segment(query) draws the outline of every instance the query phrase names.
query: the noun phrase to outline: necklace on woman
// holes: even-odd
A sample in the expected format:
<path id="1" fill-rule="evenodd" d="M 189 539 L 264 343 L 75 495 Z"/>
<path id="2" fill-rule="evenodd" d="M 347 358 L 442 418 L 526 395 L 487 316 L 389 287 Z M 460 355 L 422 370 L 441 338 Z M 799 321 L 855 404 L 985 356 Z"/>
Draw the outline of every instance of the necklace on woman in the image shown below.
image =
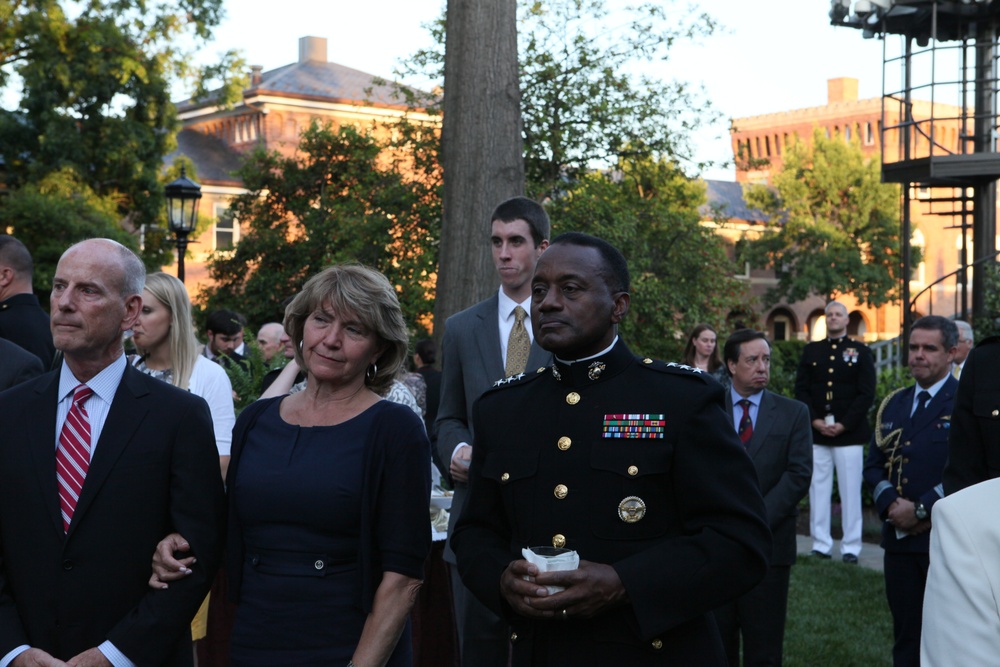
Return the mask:
<path id="1" fill-rule="evenodd" d="M 172 384 L 172 368 L 158 370 L 147 368 L 144 356 L 136 363 L 135 368 L 139 371 L 150 376 L 168 383 L 168 384 Z"/>

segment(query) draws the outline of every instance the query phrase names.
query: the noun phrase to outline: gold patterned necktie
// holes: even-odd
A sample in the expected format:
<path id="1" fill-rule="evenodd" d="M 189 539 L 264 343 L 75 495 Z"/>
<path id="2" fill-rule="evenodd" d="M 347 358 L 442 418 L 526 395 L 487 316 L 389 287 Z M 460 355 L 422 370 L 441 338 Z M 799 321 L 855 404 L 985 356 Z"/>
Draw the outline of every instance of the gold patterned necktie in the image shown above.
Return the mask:
<path id="1" fill-rule="evenodd" d="M 514 309 L 515 321 L 508 339 L 505 372 L 508 377 L 523 373 L 526 367 L 530 346 L 530 340 L 524 324 L 526 312 L 520 305 Z"/>

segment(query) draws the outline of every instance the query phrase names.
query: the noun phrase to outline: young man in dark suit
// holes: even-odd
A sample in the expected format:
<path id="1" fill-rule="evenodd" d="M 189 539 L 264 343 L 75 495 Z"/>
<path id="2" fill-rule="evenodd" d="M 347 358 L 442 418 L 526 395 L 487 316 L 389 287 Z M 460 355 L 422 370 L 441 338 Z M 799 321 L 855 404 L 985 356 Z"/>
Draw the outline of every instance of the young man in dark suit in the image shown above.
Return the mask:
<path id="1" fill-rule="evenodd" d="M 742 639 L 743 665 L 781 665 L 790 571 L 796 559 L 796 527 L 799 503 L 808 491 L 812 472 L 812 434 L 808 409 L 804 404 L 768 391 L 771 349 L 764 333 L 743 328 L 733 333 L 724 345 L 724 359 L 732 384 L 726 396 L 726 406 L 734 426 L 756 470 L 773 538 L 773 544 L 768 572 L 763 581 L 747 594 L 716 610 L 715 615 L 731 667 L 738 667 Z"/>
<path id="2" fill-rule="evenodd" d="M 442 466 L 448 470 L 455 484 L 449 526 L 449 539 L 444 559 L 454 567 L 455 556 L 450 543 L 450 537 L 464 505 L 473 444 L 472 411 L 474 401 L 497 381 L 514 374 L 531 371 L 547 363 L 551 357 L 534 343 L 528 312 L 530 308 L 530 282 L 538 258 L 547 247 L 550 228 L 548 216 L 539 204 L 521 196 L 500 203 L 491 216 L 490 237 L 493 258 L 501 283 L 497 294 L 449 318 L 446 323 L 442 347 L 441 395 L 437 420 L 436 447 Z M 453 591 L 463 665 L 506 667 L 508 634 L 507 624 L 468 593 L 452 566 Z M 518 368 L 514 368 L 514 356 L 522 355 Z"/>
<path id="3" fill-rule="evenodd" d="M 73 246 L 61 257 L 53 282 L 51 320 L 54 342 L 64 356 L 61 368 L 0 394 L 0 549 L 0 660 L 12 665 L 73 666 L 192 665 L 189 623 L 207 593 L 221 556 L 224 501 L 210 413 L 203 399 L 134 370 L 125 360 L 121 339 L 140 313 L 145 269 L 134 253 L 112 240 L 92 239 Z M 198 560 L 188 577 L 156 592 L 149 588 L 149 559 L 161 537 L 173 531 L 183 532 Z"/>

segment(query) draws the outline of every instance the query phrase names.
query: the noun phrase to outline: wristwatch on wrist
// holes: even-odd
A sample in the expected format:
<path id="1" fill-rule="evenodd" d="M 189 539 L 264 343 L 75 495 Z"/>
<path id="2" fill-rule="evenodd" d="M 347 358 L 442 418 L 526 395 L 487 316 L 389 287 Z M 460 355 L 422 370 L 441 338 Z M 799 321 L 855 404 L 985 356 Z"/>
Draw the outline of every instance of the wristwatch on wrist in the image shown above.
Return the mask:
<path id="1" fill-rule="evenodd" d="M 929 512 L 925 505 L 922 502 L 918 501 L 914 503 L 914 509 L 915 517 L 919 520 L 926 520 L 929 516 Z"/>

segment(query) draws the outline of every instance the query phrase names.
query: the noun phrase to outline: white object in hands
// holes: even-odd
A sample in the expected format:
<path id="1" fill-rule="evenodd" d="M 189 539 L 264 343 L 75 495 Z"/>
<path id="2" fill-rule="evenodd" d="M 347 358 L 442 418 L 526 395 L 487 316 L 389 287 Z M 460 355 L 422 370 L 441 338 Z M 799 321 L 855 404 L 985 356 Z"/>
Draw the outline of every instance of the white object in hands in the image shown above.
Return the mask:
<path id="1" fill-rule="evenodd" d="M 540 572 L 566 571 L 578 569 L 580 559 L 577 552 L 569 549 L 541 546 L 522 549 L 522 556 L 530 563 L 536 566 Z M 546 586 L 547 590 L 551 594 L 565 590 L 560 586 Z M 531 580 L 526 575 L 525 580 Z"/>

